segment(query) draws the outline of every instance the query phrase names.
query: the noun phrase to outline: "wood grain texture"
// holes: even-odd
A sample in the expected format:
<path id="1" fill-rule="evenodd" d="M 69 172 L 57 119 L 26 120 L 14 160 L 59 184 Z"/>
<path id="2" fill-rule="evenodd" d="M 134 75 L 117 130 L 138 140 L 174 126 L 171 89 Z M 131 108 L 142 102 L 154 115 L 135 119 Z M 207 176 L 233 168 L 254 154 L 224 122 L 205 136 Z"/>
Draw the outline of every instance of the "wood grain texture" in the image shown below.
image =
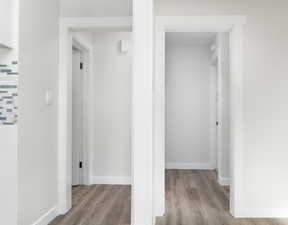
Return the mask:
<path id="1" fill-rule="evenodd" d="M 156 225 L 288 225 L 288 220 L 280 219 L 236 219 L 231 216 L 229 212 L 229 187 L 224 187 L 219 185 L 216 178 L 216 172 L 205 170 L 166 170 L 166 176 L 165 180 L 166 186 L 166 212 L 165 217 L 157 218 Z"/>
<path id="2" fill-rule="evenodd" d="M 128 185 L 93 185 L 91 186 L 80 186 L 73 188 L 72 195 L 72 208 L 66 215 L 58 217 L 52 221 L 49 225 L 131 225 L 131 187 Z"/>
<path id="3" fill-rule="evenodd" d="M 216 179 L 216 174 L 214 171 L 196 170 L 166 170 L 166 212 L 165 217 L 157 218 L 156 225 L 288 225 L 288 219 L 236 219 L 231 216 L 229 212 L 229 187 L 224 187 L 219 185 Z M 57 217 L 50 225 L 131 225 L 131 187 L 127 185 L 93 185 L 91 186 L 81 186 L 74 188 L 72 193 L 73 207 L 66 215 Z"/>

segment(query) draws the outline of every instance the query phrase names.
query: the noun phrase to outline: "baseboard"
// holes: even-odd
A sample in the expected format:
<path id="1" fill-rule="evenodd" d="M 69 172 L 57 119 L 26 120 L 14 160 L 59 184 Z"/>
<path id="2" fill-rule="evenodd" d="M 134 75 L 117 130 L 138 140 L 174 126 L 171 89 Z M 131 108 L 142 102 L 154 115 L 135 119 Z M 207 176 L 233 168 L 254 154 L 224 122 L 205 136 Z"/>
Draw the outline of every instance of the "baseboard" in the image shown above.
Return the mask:
<path id="1" fill-rule="evenodd" d="M 240 210 L 239 216 L 238 214 L 237 217 L 240 218 L 288 218 L 288 208 L 247 208 Z"/>
<path id="2" fill-rule="evenodd" d="M 222 186 L 229 186 L 230 184 L 230 179 L 228 178 L 218 177 L 218 183 Z"/>
<path id="3" fill-rule="evenodd" d="M 58 216 L 57 208 L 56 206 L 54 207 L 48 211 L 43 215 L 36 221 L 31 225 L 48 225 L 52 220 Z"/>
<path id="4" fill-rule="evenodd" d="M 175 169 L 192 170 L 211 170 L 215 169 L 215 166 L 213 164 L 209 163 L 166 163 L 165 169 Z"/>
<path id="5" fill-rule="evenodd" d="M 90 183 L 93 184 L 106 184 L 123 185 L 131 185 L 131 178 L 129 177 L 112 177 L 96 176 L 92 176 L 90 179 Z"/>

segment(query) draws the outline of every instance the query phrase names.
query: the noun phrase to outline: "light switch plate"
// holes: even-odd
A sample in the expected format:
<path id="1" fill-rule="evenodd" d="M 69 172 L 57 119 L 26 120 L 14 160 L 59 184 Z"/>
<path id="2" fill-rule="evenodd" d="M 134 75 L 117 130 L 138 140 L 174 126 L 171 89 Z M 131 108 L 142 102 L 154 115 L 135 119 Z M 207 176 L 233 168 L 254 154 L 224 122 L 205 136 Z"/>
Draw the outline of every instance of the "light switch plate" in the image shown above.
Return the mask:
<path id="1" fill-rule="evenodd" d="M 127 53 L 129 50 L 129 46 L 128 41 L 124 40 L 121 40 L 120 44 L 121 42 L 121 52 L 123 53 Z"/>
<path id="2" fill-rule="evenodd" d="M 53 101 L 53 95 L 52 90 L 47 90 L 46 93 L 46 105 L 52 105 Z"/>

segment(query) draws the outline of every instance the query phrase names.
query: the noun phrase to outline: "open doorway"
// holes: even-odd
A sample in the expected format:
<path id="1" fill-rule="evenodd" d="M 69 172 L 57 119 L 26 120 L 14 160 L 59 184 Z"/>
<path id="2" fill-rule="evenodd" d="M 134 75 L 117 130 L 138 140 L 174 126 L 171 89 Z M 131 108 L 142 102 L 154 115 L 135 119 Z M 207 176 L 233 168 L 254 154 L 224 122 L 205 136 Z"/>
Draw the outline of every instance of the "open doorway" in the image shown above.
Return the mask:
<path id="1" fill-rule="evenodd" d="M 163 219 L 168 221 L 179 218 L 179 213 L 181 214 L 179 223 L 198 220 L 204 224 L 211 220 L 217 220 L 214 209 L 216 208 L 223 215 L 227 215 L 227 224 L 229 219 L 229 174 L 230 170 L 229 145 L 229 79 L 230 69 L 229 54 L 230 48 L 229 33 L 203 32 L 167 32 L 165 38 L 165 146 L 165 161 L 166 173 L 165 177 L 166 197 L 166 215 Z M 175 200 L 180 208 L 187 208 L 187 210 L 175 211 Z M 198 209 L 199 213 L 192 213 Z M 204 210 L 207 214 L 200 212 Z"/>
<path id="2" fill-rule="evenodd" d="M 131 130 L 131 114 L 130 110 L 131 100 L 132 34 L 130 27 L 126 24 L 118 28 L 119 23 L 113 27 L 99 27 L 99 22 L 94 27 L 82 29 L 76 26 L 68 28 L 65 42 L 61 46 L 68 46 L 65 57 L 60 59 L 66 60 L 65 75 L 67 76 L 60 87 L 68 89 L 63 94 L 67 97 L 65 103 L 69 108 L 62 112 L 69 125 L 64 127 L 69 137 L 66 143 L 66 151 L 59 151 L 60 155 L 64 157 L 68 170 L 63 171 L 63 164 L 60 165 L 59 174 L 60 183 L 59 187 L 60 201 L 63 205 L 61 216 L 55 219 L 51 224 L 56 225 L 90 223 L 101 224 L 131 224 L 131 218 Z M 66 189 L 63 195 L 65 185 L 69 186 L 70 190 Z M 64 90 L 60 88 L 60 93 Z M 63 101 L 64 97 L 59 99 Z"/>
<path id="3" fill-rule="evenodd" d="M 228 33 L 230 40 L 229 46 L 230 50 L 229 65 L 230 65 L 229 84 L 229 113 L 230 119 L 229 130 L 230 138 L 229 142 L 230 160 L 230 190 L 228 211 L 235 217 L 241 215 L 239 208 L 241 204 L 241 182 L 242 138 L 242 84 L 243 70 L 242 66 L 243 58 L 242 50 L 243 33 L 242 28 L 246 21 L 246 16 L 238 16 L 225 15 L 221 16 L 199 16 L 177 17 L 161 17 L 156 18 L 155 67 L 155 95 L 154 100 L 155 104 L 154 117 L 155 125 L 154 129 L 155 163 L 155 190 L 158 194 L 155 200 L 155 214 L 160 217 L 167 214 L 167 202 L 165 199 L 165 191 L 167 188 L 165 185 L 165 175 L 166 157 L 165 153 L 166 143 L 165 139 L 166 133 L 166 83 L 166 51 L 166 34 L 170 32 L 195 33 Z M 212 165 L 210 164 L 201 164 L 200 167 Z M 220 186 L 215 175 L 215 183 Z M 216 138 L 216 133 L 212 137 Z M 214 164 L 217 164 L 215 159 Z"/>

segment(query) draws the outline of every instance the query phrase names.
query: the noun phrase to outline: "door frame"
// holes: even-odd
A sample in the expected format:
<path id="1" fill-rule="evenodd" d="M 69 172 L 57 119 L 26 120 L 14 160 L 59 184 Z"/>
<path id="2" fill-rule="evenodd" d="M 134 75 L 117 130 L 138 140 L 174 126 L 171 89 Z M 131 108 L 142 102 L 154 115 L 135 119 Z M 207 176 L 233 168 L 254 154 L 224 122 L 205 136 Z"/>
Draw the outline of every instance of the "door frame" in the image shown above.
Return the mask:
<path id="1" fill-rule="evenodd" d="M 247 19 L 245 15 L 200 15 L 196 16 L 160 16 L 156 17 L 155 32 L 155 55 L 154 100 L 154 160 L 155 164 L 154 171 L 154 214 L 157 216 L 163 216 L 165 213 L 165 32 L 230 32 L 230 64 L 231 68 L 230 79 L 230 146 L 231 150 L 230 163 L 230 175 L 231 179 L 230 190 L 230 212 L 235 217 L 241 217 L 242 204 L 241 200 L 243 199 L 242 192 L 242 143 L 243 109 L 242 96 L 243 88 L 242 84 L 243 76 L 243 27 L 246 23 Z"/>
<path id="2" fill-rule="evenodd" d="M 72 208 L 72 197 L 71 188 L 72 178 L 71 155 L 72 151 L 71 138 L 71 112 L 72 107 L 71 96 L 71 88 L 72 66 L 71 62 L 72 48 L 73 41 L 81 48 L 86 48 L 88 61 L 88 69 L 89 67 L 87 78 L 89 79 L 92 75 L 92 69 L 93 65 L 92 61 L 93 57 L 93 50 L 91 46 L 86 46 L 78 39 L 71 36 L 71 31 L 88 30 L 94 31 L 101 30 L 107 30 L 111 31 L 115 30 L 120 31 L 132 30 L 132 21 L 130 17 L 95 18 L 75 17 L 68 17 L 66 18 L 61 18 L 59 25 L 59 69 L 58 92 L 58 157 L 58 214 L 66 214 Z M 91 150 L 90 143 L 91 139 L 88 135 L 90 127 L 88 126 L 88 122 L 91 117 L 88 112 L 84 112 L 86 116 L 87 120 L 83 122 L 84 135 L 89 138 L 88 139 L 84 147 L 87 151 L 85 162 L 87 163 L 88 167 L 86 168 L 84 182 L 86 184 L 90 184 L 90 170 L 89 153 Z M 87 96 L 91 87 L 87 86 L 85 89 L 87 90 L 84 96 Z M 88 85 L 92 82 L 84 81 Z M 85 104 L 89 105 L 87 101 Z"/>

